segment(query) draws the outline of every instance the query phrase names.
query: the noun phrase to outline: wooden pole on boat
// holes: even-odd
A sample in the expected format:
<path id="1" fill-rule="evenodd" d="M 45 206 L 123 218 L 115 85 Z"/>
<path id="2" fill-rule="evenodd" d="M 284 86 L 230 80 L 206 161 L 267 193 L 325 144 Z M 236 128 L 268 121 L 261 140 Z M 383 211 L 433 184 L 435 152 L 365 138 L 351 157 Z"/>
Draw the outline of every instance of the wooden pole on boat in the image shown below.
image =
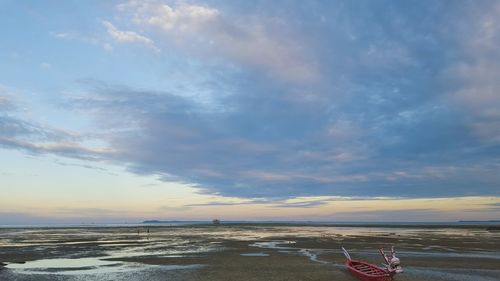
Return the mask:
<path id="1" fill-rule="evenodd" d="M 345 248 L 343 246 L 342 248 L 343 252 L 346 257 L 349 261 L 352 260 L 349 254 Z"/>

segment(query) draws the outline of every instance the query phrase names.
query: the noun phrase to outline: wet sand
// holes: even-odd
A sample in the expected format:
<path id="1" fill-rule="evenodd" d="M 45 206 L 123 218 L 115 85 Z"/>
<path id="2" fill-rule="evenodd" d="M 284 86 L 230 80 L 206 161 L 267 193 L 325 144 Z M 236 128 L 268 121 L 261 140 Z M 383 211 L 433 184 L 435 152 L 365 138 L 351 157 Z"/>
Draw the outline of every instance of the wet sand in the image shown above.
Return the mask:
<path id="1" fill-rule="evenodd" d="M 347 247 L 353 258 L 380 264 L 381 259 L 377 251 L 380 246 L 395 245 L 405 272 L 396 276 L 395 280 L 470 280 L 485 281 L 500 280 L 500 231 L 486 231 L 486 227 L 454 228 L 384 227 L 249 225 L 197 225 L 193 226 L 152 226 L 148 235 L 145 227 L 63 228 L 0 229 L 0 261 L 7 264 L 0 272 L 0 281 L 53 280 L 260 280 L 328 280 L 351 281 L 355 280 L 344 267 L 345 258 L 340 250 L 341 246 Z"/>

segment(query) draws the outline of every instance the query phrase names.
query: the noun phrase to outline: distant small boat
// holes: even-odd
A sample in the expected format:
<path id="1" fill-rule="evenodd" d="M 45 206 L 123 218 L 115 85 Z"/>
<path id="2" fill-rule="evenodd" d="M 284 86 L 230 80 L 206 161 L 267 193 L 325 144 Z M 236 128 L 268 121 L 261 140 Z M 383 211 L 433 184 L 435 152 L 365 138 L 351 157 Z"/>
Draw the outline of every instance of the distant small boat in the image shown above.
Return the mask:
<path id="1" fill-rule="evenodd" d="M 219 225 L 221 223 L 219 219 L 215 219 L 211 222 L 215 225 Z"/>
<path id="2" fill-rule="evenodd" d="M 393 248 L 391 248 L 391 256 L 389 257 L 385 254 L 383 248 L 379 250 L 385 262 L 385 268 L 382 268 L 364 261 L 352 260 L 348 252 L 342 247 L 344 254 L 347 258 L 346 265 L 351 274 L 360 280 L 365 281 L 392 281 L 395 274 L 403 272 L 402 268 L 401 268 L 399 259 L 396 257 L 395 252 Z"/>

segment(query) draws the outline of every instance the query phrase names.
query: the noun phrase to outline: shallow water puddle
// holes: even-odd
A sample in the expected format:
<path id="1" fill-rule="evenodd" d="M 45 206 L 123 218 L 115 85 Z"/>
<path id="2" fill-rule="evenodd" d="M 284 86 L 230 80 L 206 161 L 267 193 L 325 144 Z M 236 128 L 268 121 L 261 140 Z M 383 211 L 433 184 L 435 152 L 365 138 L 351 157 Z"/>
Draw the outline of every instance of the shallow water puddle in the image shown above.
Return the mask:
<path id="1" fill-rule="evenodd" d="M 308 249 L 302 249 L 298 252 L 300 253 L 305 256 L 306 256 L 312 261 L 322 263 L 326 263 L 328 262 L 324 261 L 318 259 L 318 255 L 319 253 L 315 251 Z"/>
<path id="2" fill-rule="evenodd" d="M 321 263 L 328 263 L 319 259 L 318 260 L 318 255 L 322 252 L 326 252 L 330 249 L 315 249 L 295 248 L 286 245 L 292 245 L 296 243 L 296 241 L 281 240 L 277 241 L 256 242 L 249 245 L 255 247 L 264 248 L 278 250 L 278 252 L 291 253 L 298 253 L 309 258 L 311 261 Z"/>
<path id="3" fill-rule="evenodd" d="M 67 259 L 61 258 L 63 259 L 46 259 L 24 262 L 26 263 L 14 263 L 7 266 L 8 268 L 17 269 L 40 268 L 75 268 L 82 267 L 115 265 L 120 263 L 109 261 L 101 260 L 97 258 L 87 258 L 71 259 Z"/>
<path id="4" fill-rule="evenodd" d="M 97 257 L 93 258 L 67 259 L 66 258 L 54 259 L 46 259 L 27 262 L 23 264 L 8 264 L 7 268 L 25 273 L 50 274 L 76 275 L 87 274 L 99 274 L 135 271 L 153 267 L 163 270 L 193 269 L 205 266 L 200 264 L 184 265 L 148 265 L 136 263 L 120 262 L 104 260 Z"/>
<path id="5" fill-rule="evenodd" d="M 274 249 L 287 250 L 294 250 L 296 249 L 288 246 L 283 246 L 285 245 L 289 245 L 297 243 L 294 241 L 280 240 L 278 241 L 271 241 L 261 242 L 257 242 L 250 244 L 250 246 L 262 248 Z"/>
<path id="6" fill-rule="evenodd" d="M 118 268 L 122 267 L 123 263 L 119 262 L 102 260 L 96 257 L 92 258 L 88 258 L 70 259 L 66 258 L 54 259 L 46 259 L 31 261 L 21 264 L 11 264 L 7 265 L 7 268 L 34 273 L 32 272 L 43 273 L 57 273 L 74 274 L 87 273 L 112 272 L 118 270 Z"/>
<path id="7" fill-rule="evenodd" d="M 251 257 L 266 257 L 270 256 L 269 254 L 260 252 L 261 253 L 241 253 L 240 256 Z"/>

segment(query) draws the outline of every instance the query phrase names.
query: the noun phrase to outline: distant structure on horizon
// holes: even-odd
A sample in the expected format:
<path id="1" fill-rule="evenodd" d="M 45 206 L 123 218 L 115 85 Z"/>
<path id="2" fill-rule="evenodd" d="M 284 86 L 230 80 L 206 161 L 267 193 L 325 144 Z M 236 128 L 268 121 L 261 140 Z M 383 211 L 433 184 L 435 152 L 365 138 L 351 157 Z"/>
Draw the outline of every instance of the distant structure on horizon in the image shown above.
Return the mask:
<path id="1" fill-rule="evenodd" d="M 213 219 L 212 223 L 215 225 L 220 225 L 221 221 L 218 219 Z"/>

